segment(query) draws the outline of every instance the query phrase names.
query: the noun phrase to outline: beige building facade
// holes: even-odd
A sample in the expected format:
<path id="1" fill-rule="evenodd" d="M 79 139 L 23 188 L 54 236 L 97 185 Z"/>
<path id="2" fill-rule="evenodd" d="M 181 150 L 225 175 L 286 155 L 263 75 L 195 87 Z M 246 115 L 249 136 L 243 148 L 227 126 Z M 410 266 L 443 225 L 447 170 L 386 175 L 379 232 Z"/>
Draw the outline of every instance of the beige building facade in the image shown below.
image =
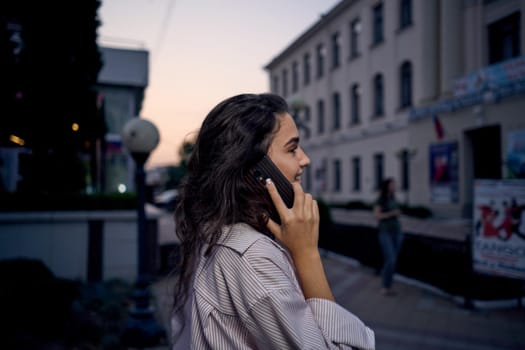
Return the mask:
<path id="1" fill-rule="evenodd" d="M 451 217 L 468 216 L 472 205 L 472 188 L 474 179 L 480 176 L 508 177 L 505 168 L 509 135 L 525 129 L 524 49 L 524 0 L 474 1 L 440 0 L 410 1 L 343 0 L 267 64 L 271 91 L 285 97 L 292 107 L 301 133 L 301 143 L 313 162 L 303 184 L 309 191 L 331 203 L 354 201 L 372 202 L 376 197 L 378 182 L 387 177 L 396 178 L 398 185 L 398 199 L 407 204 L 429 206 L 436 215 Z M 479 154 L 493 148 L 498 155 L 488 162 Z M 485 172 L 479 170 L 497 163 L 501 171 Z M 476 85 L 479 76 L 487 76 L 484 87 Z"/>

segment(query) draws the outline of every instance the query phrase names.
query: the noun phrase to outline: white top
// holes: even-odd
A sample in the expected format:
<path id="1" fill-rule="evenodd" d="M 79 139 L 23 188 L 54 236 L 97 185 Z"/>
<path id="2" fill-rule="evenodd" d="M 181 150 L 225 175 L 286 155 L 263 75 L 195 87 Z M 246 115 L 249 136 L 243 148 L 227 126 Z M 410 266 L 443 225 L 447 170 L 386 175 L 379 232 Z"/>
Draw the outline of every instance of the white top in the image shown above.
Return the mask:
<path id="1" fill-rule="evenodd" d="M 276 242 L 245 224 L 236 224 L 231 227 L 231 233 L 225 236 L 209 257 L 202 257 L 195 274 L 193 283 L 184 310 L 186 322 L 181 334 L 181 315 L 174 315 L 172 322 L 172 333 L 175 337 L 173 349 L 362 349 L 375 349 L 375 340 L 373 331 L 354 315 L 336 303 L 328 300 L 315 298 L 306 300 L 298 283 L 291 258 L 286 250 Z"/>

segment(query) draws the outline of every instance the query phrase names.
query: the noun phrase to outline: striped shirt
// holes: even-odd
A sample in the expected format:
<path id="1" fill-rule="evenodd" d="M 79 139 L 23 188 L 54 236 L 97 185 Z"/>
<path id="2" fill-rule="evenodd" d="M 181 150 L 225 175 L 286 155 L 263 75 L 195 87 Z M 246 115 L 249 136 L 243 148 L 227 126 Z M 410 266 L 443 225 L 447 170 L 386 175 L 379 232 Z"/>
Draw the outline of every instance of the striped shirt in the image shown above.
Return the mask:
<path id="1" fill-rule="evenodd" d="M 305 299 L 295 274 L 291 257 L 281 245 L 245 224 L 232 225 L 230 234 L 225 234 L 217 247 L 209 257 L 201 258 L 194 276 L 193 285 L 184 309 L 184 317 L 177 313 L 172 319 L 172 332 L 177 338 L 173 340 L 173 349 L 358 349 L 375 349 L 374 333 L 354 315 L 334 302 L 317 298 Z"/>

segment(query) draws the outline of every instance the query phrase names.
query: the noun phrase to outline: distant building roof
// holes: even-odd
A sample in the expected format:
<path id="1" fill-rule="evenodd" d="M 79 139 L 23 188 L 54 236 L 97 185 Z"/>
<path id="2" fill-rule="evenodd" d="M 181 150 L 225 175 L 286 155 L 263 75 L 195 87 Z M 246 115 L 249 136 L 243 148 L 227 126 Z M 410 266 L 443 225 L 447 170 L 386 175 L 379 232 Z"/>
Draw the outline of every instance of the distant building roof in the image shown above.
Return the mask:
<path id="1" fill-rule="evenodd" d="M 137 50 L 103 47 L 99 47 L 102 56 L 103 66 L 99 74 L 98 79 L 98 84 L 126 85 L 146 88 L 148 84 L 148 51 L 142 50 Z"/>

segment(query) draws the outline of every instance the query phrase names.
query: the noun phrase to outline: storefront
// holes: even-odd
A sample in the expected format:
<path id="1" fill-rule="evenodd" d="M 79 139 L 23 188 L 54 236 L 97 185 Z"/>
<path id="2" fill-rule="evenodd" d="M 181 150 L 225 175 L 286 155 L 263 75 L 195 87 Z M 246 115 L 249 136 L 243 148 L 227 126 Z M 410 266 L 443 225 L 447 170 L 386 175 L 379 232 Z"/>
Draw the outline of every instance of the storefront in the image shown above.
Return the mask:
<path id="1" fill-rule="evenodd" d="M 410 119 L 411 123 L 409 144 L 416 147 L 420 154 L 413 160 L 411 171 L 413 182 L 411 197 L 417 203 L 431 207 L 438 216 L 453 217 L 472 217 L 473 185 L 475 179 L 502 179 L 525 178 L 525 57 L 520 57 L 499 64 L 488 66 L 477 72 L 471 73 L 455 81 L 454 97 L 425 107 L 412 109 Z"/>

